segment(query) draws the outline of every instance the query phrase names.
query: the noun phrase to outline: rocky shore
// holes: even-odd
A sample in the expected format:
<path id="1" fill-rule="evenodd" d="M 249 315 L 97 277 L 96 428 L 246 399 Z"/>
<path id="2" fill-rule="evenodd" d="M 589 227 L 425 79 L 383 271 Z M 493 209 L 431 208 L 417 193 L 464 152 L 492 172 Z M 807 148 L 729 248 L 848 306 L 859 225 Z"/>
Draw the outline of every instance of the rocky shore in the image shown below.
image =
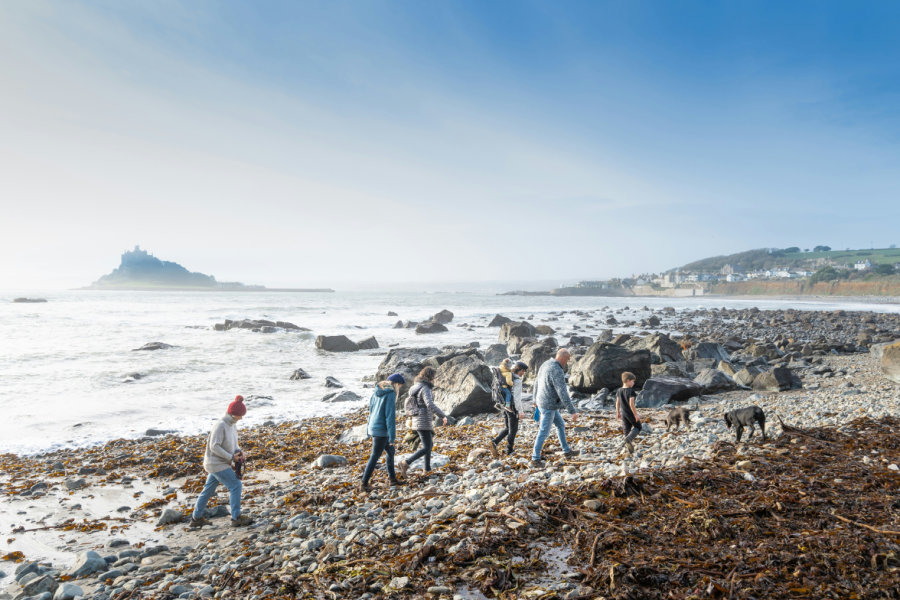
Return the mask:
<path id="1" fill-rule="evenodd" d="M 250 528 L 230 528 L 224 492 L 208 509 L 213 527 L 190 531 L 183 522 L 202 486 L 203 437 L 164 436 L 116 441 L 101 447 L 26 457 L 0 456 L 0 524 L 10 527 L 1 578 L 7 598 L 288 598 L 485 597 L 566 598 L 809 597 L 874 597 L 898 586 L 897 519 L 887 503 L 900 482 L 897 430 L 900 414 L 900 386 L 883 364 L 895 359 L 900 319 L 894 314 L 803 311 L 633 309 L 553 312 L 520 323 L 499 317 L 464 327 L 498 327 L 498 343 L 489 347 L 393 348 L 375 373 L 364 375 L 367 385 L 395 371 L 410 376 L 426 365 L 437 367 L 436 400 L 454 421 L 437 429 L 432 472 L 425 475 L 416 464 L 405 487 L 389 488 L 383 469 L 372 480 L 379 490 L 366 495 L 356 488 L 368 454 L 364 413 L 263 426 L 240 432 L 248 458 L 243 507 L 256 521 Z M 570 348 L 569 383 L 583 415 L 568 424 L 569 441 L 579 456 L 565 461 L 554 438 L 545 445 L 546 466 L 536 469 L 529 459 L 536 426 L 529 418 L 522 422 L 515 455 L 492 459 L 487 444 L 502 422 L 491 409 L 489 365 L 509 356 L 528 362 L 532 373 L 562 345 Z M 639 410 L 646 424 L 632 456 L 625 451 L 609 394 L 625 368 L 638 374 L 646 407 Z M 720 417 L 731 409 L 754 404 L 766 411 L 768 439 L 735 440 Z M 666 432 L 664 417 L 675 405 L 691 408 L 691 427 Z M 399 455 L 410 454 L 402 442 L 407 426 L 400 418 Z"/>

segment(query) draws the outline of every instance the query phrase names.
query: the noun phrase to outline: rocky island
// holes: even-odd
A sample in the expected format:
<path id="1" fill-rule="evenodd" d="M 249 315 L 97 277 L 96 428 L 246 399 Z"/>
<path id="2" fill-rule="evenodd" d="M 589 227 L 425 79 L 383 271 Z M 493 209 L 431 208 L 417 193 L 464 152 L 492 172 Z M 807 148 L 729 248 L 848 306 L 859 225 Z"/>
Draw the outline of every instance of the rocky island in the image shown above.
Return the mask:
<path id="1" fill-rule="evenodd" d="M 90 285 L 80 289 L 89 290 L 116 290 L 133 291 L 156 290 L 187 291 L 252 292 L 332 292 L 335 290 L 327 289 L 267 288 L 261 285 L 248 285 L 238 282 L 217 282 L 214 276 L 190 271 L 178 263 L 167 261 L 163 261 L 137 246 L 133 251 L 126 251 L 122 254 L 120 266 Z"/>

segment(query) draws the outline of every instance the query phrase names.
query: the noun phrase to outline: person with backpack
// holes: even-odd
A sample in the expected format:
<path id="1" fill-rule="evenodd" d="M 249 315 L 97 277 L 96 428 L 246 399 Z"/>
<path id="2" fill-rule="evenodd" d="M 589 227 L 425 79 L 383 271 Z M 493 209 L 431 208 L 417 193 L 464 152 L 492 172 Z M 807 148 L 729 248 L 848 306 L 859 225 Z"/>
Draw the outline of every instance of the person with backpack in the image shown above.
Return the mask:
<path id="1" fill-rule="evenodd" d="M 495 459 L 499 458 L 498 444 L 505 438 L 507 439 L 507 456 L 513 456 L 515 439 L 518 429 L 519 419 L 524 418 L 524 407 L 522 403 L 522 379 L 527 369 L 527 365 L 519 360 L 510 368 L 510 359 L 506 358 L 498 368 L 492 368 L 494 379 L 492 391 L 496 397 L 497 389 L 503 397 L 502 403 L 498 403 L 503 415 L 505 426 L 490 443 L 491 454 Z M 500 399 L 495 397 L 495 403 Z"/>
<path id="2" fill-rule="evenodd" d="M 390 481 L 389 486 L 397 486 L 402 485 L 397 479 L 394 467 L 395 444 L 396 432 L 395 403 L 401 387 L 406 383 L 404 377 L 398 372 L 388 377 L 386 381 L 378 383 L 370 399 L 370 409 L 367 427 L 367 435 L 372 438 L 372 449 L 371 454 L 363 474 L 360 490 L 367 493 L 375 490 L 369 484 L 379 459 L 383 453 L 387 452 L 386 465 Z"/>
<path id="3" fill-rule="evenodd" d="M 422 444 L 421 448 L 413 454 L 405 459 L 400 461 L 399 466 L 402 476 L 406 478 L 410 465 L 420 458 L 424 457 L 424 463 L 426 473 L 431 471 L 431 456 L 433 445 L 433 415 L 437 415 L 443 419 L 443 425 L 446 426 L 448 422 L 447 416 L 443 412 L 434 402 L 433 390 L 436 371 L 433 367 L 425 367 L 420 372 L 410 390 L 406 405 L 406 413 L 414 418 L 414 425 Z"/>

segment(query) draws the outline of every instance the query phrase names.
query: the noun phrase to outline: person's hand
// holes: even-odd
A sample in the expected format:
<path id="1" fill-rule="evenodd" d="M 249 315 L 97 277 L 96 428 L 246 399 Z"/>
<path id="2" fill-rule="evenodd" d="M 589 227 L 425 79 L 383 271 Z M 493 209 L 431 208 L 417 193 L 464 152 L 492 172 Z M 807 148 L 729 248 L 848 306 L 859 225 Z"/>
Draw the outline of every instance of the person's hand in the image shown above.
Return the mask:
<path id="1" fill-rule="evenodd" d="M 616 418 L 619 419 L 621 419 L 621 413 L 619 413 L 617 412 Z"/>
<path id="2" fill-rule="evenodd" d="M 443 420 L 443 425 L 447 427 L 448 421 L 447 417 L 444 417 Z"/>
<path id="3" fill-rule="evenodd" d="M 576 414 L 571 415 L 571 419 L 572 421 L 576 421 L 578 417 L 578 413 L 574 413 Z"/>
<path id="4" fill-rule="evenodd" d="M 243 452 L 241 451 L 239 451 L 234 454 L 233 458 L 236 460 L 243 459 L 241 458 L 245 459 L 245 456 Z"/>
<path id="5" fill-rule="evenodd" d="M 518 416 L 519 419 L 523 419 L 525 418 L 525 414 L 523 413 L 519 413 Z"/>

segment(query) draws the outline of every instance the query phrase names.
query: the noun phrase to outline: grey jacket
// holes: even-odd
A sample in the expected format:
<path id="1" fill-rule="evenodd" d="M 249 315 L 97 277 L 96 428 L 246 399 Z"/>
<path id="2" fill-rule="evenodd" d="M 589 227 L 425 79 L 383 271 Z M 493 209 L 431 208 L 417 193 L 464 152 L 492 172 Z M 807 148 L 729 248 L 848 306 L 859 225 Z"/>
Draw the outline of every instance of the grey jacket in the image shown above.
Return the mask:
<path id="1" fill-rule="evenodd" d="M 408 393 L 416 399 L 419 409 L 418 415 L 414 419 L 414 429 L 418 431 L 421 430 L 433 430 L 433 415 L 437 415 L 442 418 L 446 417 L 442 410 L 435 404 L 431 385 L 420 381 L 416 381 Z"/>
<path id="2" fill-rule="evenodd" d="M 230 469 L 234 454 L 239 451 L 236 421 L 230 414 L 226 414 L 215 426 L 209 434 L 203 464 L 205 470 L 211 474 Z"/>
<path id="3" fill-rule="evenodd" d="M 569 395 L 562 366 L 553 358 L 543 363 L 538 372 L 535 382 L 533 393 L 536 405 L 541 410 L 559 410 L 564 409 L 571 414 L 578 413 Z"/>
<path id="4" fill-rule="evenodd" d="M 513 377 L 513 387 L 511 391 L 513 406 L 510 410 L 517 413 L 524 413 L 524 406 L 522 402 L 522 393 L 523 383 L 521 378 L 514 374 Z"/>

